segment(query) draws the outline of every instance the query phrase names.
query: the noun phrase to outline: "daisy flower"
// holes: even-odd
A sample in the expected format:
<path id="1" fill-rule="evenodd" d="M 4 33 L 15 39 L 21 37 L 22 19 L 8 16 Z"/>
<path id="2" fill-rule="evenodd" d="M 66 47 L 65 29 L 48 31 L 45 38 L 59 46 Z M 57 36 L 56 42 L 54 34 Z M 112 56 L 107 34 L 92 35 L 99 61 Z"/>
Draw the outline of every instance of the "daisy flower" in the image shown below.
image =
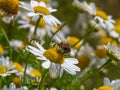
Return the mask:
<path id="1" fill-rule="evenodd" d="M 9 57 L 3 58 L 5 57 L 1 57 L 0 60 L 0 76 L 5 77 L 12 74 L 13 73 L 17 73 L 17 71 L 13 65 L 12 66 L 12 62 L 10 62 Z"/>
<path id="2" fill-rule="evenodd" d="M 115 60 L 120 61 L 120 48 L 118 48 L 113 45 L 109 43 L 105 46 L 105 50 L 106 49 L 108 54 L 114 58 Z"/>
<path id="3" fill-rule="evenodd" d="M 43 18 L 40 18 L 40 19 L 36 33 L 36 37 L 37 37 L 41 40 L 43 41 L 43 39 L 46 34 L 50 36 L 51 36 L 53 32 L 55 32 L 55 30 L 53 30 L 50 26 L 46 25 L 46 24 Z M 21 20 L 18 20 L 19 25 L 20 23 L 19 28 L 21 29 L 22 28 L 26 28 L 24 29 L 29 28 L 29 32 L 28 36 L 31 37 L 33 34 L 36 24 L 36 22 L 35 21 L 31 21 L 33 20 L 29 17 L 23 14 L 24 15 L 20 14 L 20 16 Z"/>
<path id="4" fill-rule="evenodd" d="M 114 80 L 110 82 L 110 81 L 108 78 L 104 78 L 104 86 L 99 87 L 98 89 L 93 89 L 96 90 L 120 90 L 120 79 Z"/>
<path id="5" fill-rule="evenodd" d="M 4 12 L 5 10 L 6 15 L 9 14 L 7 15 L 12 14 L 17 14 L 18 10 L 18 8 L 19 0 L 0 0 L 0 10 L 1 8 Z"/>
<path id="6" fill-rule="evenodd" d="M 93 24 L 91 25 L 98 29 L 101 30 L 99 29 L 103 29 L 107 31 L 110 31 L 114 29 L 115 20 L 112 19 L 112 16 L 108 15 L 103 11 L 99 9 L 97 9 L 94 3 L 90 3 L 90 4 L 85 1 L 81 2 L 77 1 L 79 0 L 74 0 L 73 5 L 86 12 L 90 15 L 93 16 L 93 19 L 91 23 Z"/>
<path id="7" fill-rule="evenodd" d="M 49 68 L 49 70 L 51 78 L 55 78 L 59 76 L 61 77 L 63 73 L 63 69 L 64 70 L 73 75 L 76 74 L 76 71 L 80 71 L 80 67 L 79 69 L 75 64 L 79 63 L 78 62 L 78 60 L 74 58 L 64 58 L 63 54 L 62 54 L 55 48 L 50 48 L 46 50 L 39 44 L 36 42 L 35 41 L 36 48 L 32 46 L 29 45 L 27 49 L 29 51 L 34 54 L 37 58 L 37 59 L 44 60 L 44 62 L 42 64 L 43 67 L 47 69 Z"/>
<path id="8" fill-rule="evenodd" d="M 81 2 L 77 0 L 74 0 L 73 2 L 73 6 L 74 6 L 92 15 L 96 14 L 95 13 L 95 10 L 96 8 L 94 3 L 90 3 L 89 5 L 86 1 Z"/>
<path id="9" fill-rule="evenodd" d="M 26 72 L 29 76 L 34 77 L 40 78 L 41 76 L 41 72 L 39 70 L 35 69 L 30 66 L 29 66 L 26 71 Z"/>
<path id="10" fill-rule="evenodd" d="M 29 89 L 25 86 L 19 87 L 21 88 L 16 88 L 15 84 L 13 83 L 11 83 L 8 89 L 7 86 L 3 86 L 2 90 L 27 90 Z"/>
<path id="11" fill-rule="evenodd" d="M 11 47 L 15 48 L 13 49 L 17 51 L 21 48 L 24 48 L 24 45 L 22 41 L 13 39 L 13 40 L 10 41 L 10 42 Z"/>
<path id="12" fill-rule="evenodd" d="M 39 2 L 31 0 L 29 5 L 29 3 L 20 2 L 21 5 L 19 6 L 27 10 L 29 12 L 27 14 L 30 18 L 31 16 L 33 21 L 37 21 L 41 15 L 43 19 L 44 19 L 45 23 L 51 26 L 57 26 L 59 24 L 60 26 L 61 22 L 59 20 L 52 15 L 51 14 L 52 12 L 56 12 L 57 10 L 50 7 L 47 7 L 45 3 L 43 2 Z"/>

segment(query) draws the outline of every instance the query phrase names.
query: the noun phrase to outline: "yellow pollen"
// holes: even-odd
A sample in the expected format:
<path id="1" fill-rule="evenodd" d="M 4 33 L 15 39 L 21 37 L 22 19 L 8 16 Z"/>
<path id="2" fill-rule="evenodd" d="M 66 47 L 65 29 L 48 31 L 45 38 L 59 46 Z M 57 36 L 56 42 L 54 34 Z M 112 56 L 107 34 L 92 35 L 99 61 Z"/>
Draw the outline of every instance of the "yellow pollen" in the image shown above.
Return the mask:
<path id="1" fill-rule="evenodd" d="M 17 88 L 21 86 L 21 79 L 18 77 L 14 77 L 16 78 L 12 78 L 14 79 L 12 80 L 16 86 Z"/>
<path id="2" fill-rule="evenodd" d="M 0 54 L 3 54 L 4 52 L 4 50 L 1 44 L 0 47 Z"/>
<path id="3" fill-rule="evenodd" d="M 45 28 L 46 26 L 46 24 L 43 18 L 41 16 L 41 18 L 38 25 L 40 28 Z M 32 21 L 32 18 L 30 18 L 29 21 L 30 24 L 35 25 L 36 25 L 36 22 Z"/>
<path id="4" fill-rule="evenodd" d="M 0 66 L 0 74 L 3 74 L 7 72 L 7 68 L 4 66 Z"/>
<path id="5" fill-rule="evenodd" d="M 65 41 L 68 43 L 72 46 L 73 45 L 80 40 L 76 37 L 70 37 Z M 80 43 L 76 44 L 74 47 L 75 49 L 79 49 L 80 47 Z"/>
<path id="6" fill-rule="evenodd" d="M 61 53 L 59 52 L 55 49 L 53 48 L 49 48 L 51 49 L 46 50 L 43 55 L 52 62 L 60 64 L 63 64 L 64 63 L 64 59 L 63 55 L 59 54 Z"/>
<path id="7" fill-rule="evenodd" d="M 105 58 L 107 54 L 105 49 L 104 46 L 101 46 L 99 47 L 95 50 L 96 57 L 97 56 L 100 58 Z"/>
<path id="8" fill-rule="evenodd" d="M 48 9 L 44 7 L 40 6 L 36 6 L 32 8 L 35 10 L 33 11 L 40 13 L 42 13 L 46 15 L 49 15 L 50 13 Z"/>
<path id="9" fill-rule="evenodd" d="M 107 15 L 104 11 L 97 9 L 96 11 L 96 15 L 99 16 L 105 20 L 108 20 L 108 16 Z"/>
<path id="10" fill-rule="evenodd" d="M 18 72 L 22 72 L 23 70 L 22 66 L 17 62 L 13 62 L 12 65 L 16 65 L 15 66 L 18 71 Z"/>
<path id="11" fill-rule="evenodd" d="M 102 86 L 97 89 L 98 90 L 112 90 L 114 89 L 108 86 Z"/>
<path id="12" fill-rule="evenodd" d="M 78 56 L 78 61 L 80 62 L 76 65 L 79 67 L 83 70 L 84 69 L 88 66 L 90 62 L 90 58 L 86 55 L 80 55 L 82 56 Z"/>
<path id="13" fill-rule="evenodd" d="M 30 74 L 36 77 L 41 77 L 41 75 L 40 71 L 36 70 L 37 69 L 32 69 L 31 71 L 30 69 Z"/>
<path id="14" fill-rule="evenodd" d="M 10 14 L 17 14 L 18 10 L 18 6 L 19 2 L 18 0 L 0 0 L 0 8 L 1 8 L 6 12 Z"/>

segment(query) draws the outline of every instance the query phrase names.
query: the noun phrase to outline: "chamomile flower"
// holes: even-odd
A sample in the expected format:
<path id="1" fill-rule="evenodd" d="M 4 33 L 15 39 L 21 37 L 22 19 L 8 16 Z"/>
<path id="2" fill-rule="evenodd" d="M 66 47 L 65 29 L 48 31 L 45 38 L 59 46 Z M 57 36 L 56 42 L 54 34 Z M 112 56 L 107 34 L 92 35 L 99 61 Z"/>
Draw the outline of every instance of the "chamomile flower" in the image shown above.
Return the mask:
<path id="1" fill-rule="evenodd" d="M 92 26 L 94 26 L 96 28 L 100 30 L 101 29 L 103 29 L 107 31 L 110 31 L 114 29 L 115 20 L 112 19 L 112 16 L 108 15 L 103 11 L 99 9 L 97 9 L 94 3 L 92 3 L 88 4 L 86 1 L 80 2 L 78 0 L 74 0 L 73 5 L 84 11 L 86 11 L 89 15 L 93 16 L 93 20 L 91 22 Z"/>
<path id="2" fill-rule="evenodd" d="M 22 66 L 22 65 L 17 62 L 13 62 L 12 65 L 16 66 L 15 67 L 18 72 L 15 74 L 18 75 L 16 76 L 23 77 L 24 71 L 23 67 Z"/>
<path id="3" fill-rule="evenodd" d="M 6 14 L 17 14 L 18 10 L 18 8 L 19 0 L 0 0 L 0 10 L 1 8 L 4 12 L 5 11 Z"/>
<path id="4" fill-rule="evenodd" d="M 15 84 L 13 83 L 11 83 L 9 87 L 8 89 L 8 87 L 4 85 L 2 89 L 3 90 L 27 90 L 29 89 L 25 86 L 19 87 L 21 88 L 16 88 Z"/>
<path id="5" fill-rule="evenodd" d="M 43 20 L 44 18 L 45 23 L 51 26 L 57 26 L 59 24 L 60 26 L 61 22 L 59 20 L 52 15 L 51 14 L 52 12 L 56 12 L 57 10 L 50 7 L 47 7 L 45 3 L 43 2 L 39 2 L 31 0 L 29 5 L 29 3 L 19 2 L 22 4 L 19 6 L 27 10 L 29 12 L 27 14 L 30 18 L 31 16 L 33 21 L 37 21 L 39 18 L 40 17 L 42 16 Z"/>
<path id="6" fill-rule="evenodd" d="M 17 73 L 17 71 L 13 65 L 12 66 L 12 62 L 10 62 L 9 57 L 3 58 L 5 57 L 1 57 L 0 60 L 0 76 L 5 77 L 12 74 L 13 73 Z"/>
<path id="7" fill-rule="evenodd" d="M 19 40 L 14 40 L 14 39 L 10 41 L 10 44 L 12 48 L 13 46 L 14 50 L 19 51 L 17 50 L 24 47 L 24 46 L 23 42 Z"/>
<path id="8" fill-rule="evenodd" d="M 74 0 L 73 2 L 73 6 L 77 7 L 82 10 L 92 15 L 96 14 L 95 13 L 95 10 L 96 8 L 94 3 L 90 3 L 89 5 L 86 1 L 81 2 L 77 0 Z"/>
<path id="9" fill-rule="evenodd" d="M 120 48 L 118 48 L 115 46 L 109 43 L 105 46 L 105 50 L 106 49 L 108 54 L 114 58 L 115 60 L 120 61 Z"/>
<path id="10" fill-rule="evenodd" d="M 50 36 L 51 36 L 54 31 L 55 33 L 55 30 L 54 30 L 49 26 L 46 24 L 43 18 L 41 18 L 39 22 L 38 27 L 36 33 L 36 37 L 40 39 L 42 42 L 43 40 L 43 39 L 46 34 Z M 20 24 L 19 28 L 21 29 L 22 28 L 26 28 L 24 29 L 29 28 L 29 32 L 28 35 L 30 38 L 33 34 L 36 24 L 36 22 L 31 20 L 33 19 L 25 15 L 20 14 L 22 15 L 20 15 L 21 19 L 22 20 L 18 20 L 19 25 Z"/>
<path id="11" fill-rule="evenodd" d="M 26 71 L 27 74 L 32 77 L 40 78 L 41 76 L 41 74 L 39 70 L 35 69 L 30 66 L 29 66 Z"/>
<path id="12" fill-rule="evenodd" d="M 120 79 L 114 80 L 110 82 L 111 81 L 107 78 L 104 78 L 104 86 L 99 87 L 97 90 L 120 90 Z"/>
<path id="13" fill-rule="evenodd" d="M 73 75 L 76 74 L 76 71 L 80 71 L 80 67 L 79 69 L 75 64 L 79 63 L 78 62 L 78 60 L 74 58 L 64 58 L 63 54 L 55 48 L 50 48 L 46 50 L 39 44 L 36 42 L 35 41 L 36 48 L 32 46 L 29 45 L 27 49 L 29 51 L 34 54 L 37 58 L 37 59 L 44 60 L 44 62 L 42 64 L 43 67 L 47 69 L 49 68 L 49 70 L 51 78 L 55 78 L 59 76 L 61 77 L 63 73 L 63 69 L 64 70 Z"/>

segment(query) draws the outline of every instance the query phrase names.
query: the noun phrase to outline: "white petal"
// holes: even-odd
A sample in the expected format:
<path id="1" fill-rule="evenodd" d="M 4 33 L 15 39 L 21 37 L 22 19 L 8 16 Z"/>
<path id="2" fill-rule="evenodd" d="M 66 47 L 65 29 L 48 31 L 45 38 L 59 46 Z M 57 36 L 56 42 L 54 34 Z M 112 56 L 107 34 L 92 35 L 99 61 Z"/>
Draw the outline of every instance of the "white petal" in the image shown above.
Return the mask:
<path id="1" fill-rule="evenodd" d="M 46 4 L 44 2 L 40 2 L 39 5 L 40 6 L 41 6 L 46 8 Z"/>
<path id="2" fill-rule="evenodd" d="M 42 64 L 43 67 L 47 69 L 50 67 L 51 62 L 48 60 L 46 62 L 45 60 Z"/>
<path id="3" fill-rule="evenodd" d="M 36 1 L 31 0 L 30 3 L 32 7 L 38 6 L 40 4 Z"/>
<path id="4" fill-rule="evenodd" d="M 45 50 L 41 45 L 36 42 L 35 43 L 37 47 L 38 47 L 40 51 L 44 52 Z"/>
<path id="5" fill-rule="evenodd" d="M 33 11 L 33 10 L 30 4 L 28 3 L 20 2 L 20 7 L 25 9 L 29 11 Z"/>
<path id="6" fill-rule="evenodd" d="M 53 79 L 58 77 L 60 72 L 60 68 L 61 68 L 60 64 L 51 63 L 49 70 L 50 74 L 50 77 L 53 78 Z"/>
<path id="7" fill-rule="evenodd" d="M 75 58 L 65 58 L 66 62 L 69 63 L 74 64 L 78 64 L 78 60 Z"/>
<path id="8" fill-rule="evenodd" d="M 104 78 L 104 85 L 106 86 L 110 86 L 110 80 L 108 78 Z"/>
<path id="9" fill-rule="evenodd" d="M 48 9 L 50 13 L 58 11 L 56 10 L 58 9 L 49 8 Z"/>
<path id="10" fill-rule="evenodd" d="M 37 21 L 39 19 L 39 15 L 36 15 L 32 17 L 32 21 Z"/>
<path id="11" fill-rule="evenodd" d="M 33 12 L 29 12 L 28 14 L 27 12 L 27 16 L 31 17 L 34 16 L 39 15 Z"/>

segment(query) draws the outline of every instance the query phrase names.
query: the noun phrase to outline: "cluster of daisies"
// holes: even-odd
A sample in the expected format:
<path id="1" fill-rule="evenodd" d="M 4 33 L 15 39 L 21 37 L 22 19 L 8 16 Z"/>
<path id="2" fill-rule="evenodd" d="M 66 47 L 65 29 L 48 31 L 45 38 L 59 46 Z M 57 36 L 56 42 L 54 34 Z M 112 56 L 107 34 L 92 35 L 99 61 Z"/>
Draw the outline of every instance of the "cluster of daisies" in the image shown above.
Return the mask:
<path id="1" fill-rule="evenodd" d="M 75 84 L 75 81 L 80 81 L 82 77 L 84 78 L 91 68 L 95 68 L 99 70 L 105 65 L 108 58 L 116 61 L 120 61 L 120 50 L 119 46 L 120 40 L 119 36 L 120 34 L 120 19 L 114 20 L 111 15 L 107 15 L 104 11 L 98 8 L 93 2 L 89 3 L 85 1 L 81 1 L 75 0 L 70 4 L 74 7 L 82 11 L 77 17 L 74 27 L 74 29 L 79 28 L 82 30 L 77 33 L 79 36 L 71 35 L 72 32 L 70 26 L 66 24 L 66 21 L 61 21 L 51 14 L 58 11 L 52 7 L 52 3 L 54 7 L 58 7 L 58 3 L 56 1 L 52 0 L 48 2 L 45 0 L 32 0 L 28 1 L 10 0 L 0 0 L 0 29 L 3 35 L 3 36 L 0 35 L 0 41 L 2 37 L 6 37 L 4 38 L 7 42 L 8 46 L 4 43 L 0 43 L 0 89 L 5 90 L 57 90 L 57 87 L 52 89 L 51 83 L 53 79 L 61 78 L 65 75 L 71 74 L 74 78 L 69 86 L 69 87 L 76 88 L 71 86 Z M 93 88 L 93 90 L 119 90 L 120 86 L 120 80 L 118 79 L 111 82 L 108 78 L 104 78 L 104 86 L 102 86 L 97 89 Z M 19 40 L 15 38 L 8 38 L 7 34 L 11 34 L 13 28 L 17 28 L 20 33 L 20 37 L 22 37 L 22 34 L 26 34 L 24 40 Z M 8 27 L 11 31 L 5 30 L 4 25 L 10 25 L 11 28 Z M 103 75 L 108 71 L 105 67 L 102 71 Z M 19 61 L 19 59 L 23 59 L 23 61 Z M 65 90 L 69 90 L 66 86 Z M 76 84 L 80 88 L 79 84 L 80 83 Z M 64 90 L 64 87 L 59 88 Z M 93 32 L 97 32 L 94 35 Z M 10 80 L 7 81 L 8 77 Z M 93 41 L 93 43 L 90 42 Z"/>

